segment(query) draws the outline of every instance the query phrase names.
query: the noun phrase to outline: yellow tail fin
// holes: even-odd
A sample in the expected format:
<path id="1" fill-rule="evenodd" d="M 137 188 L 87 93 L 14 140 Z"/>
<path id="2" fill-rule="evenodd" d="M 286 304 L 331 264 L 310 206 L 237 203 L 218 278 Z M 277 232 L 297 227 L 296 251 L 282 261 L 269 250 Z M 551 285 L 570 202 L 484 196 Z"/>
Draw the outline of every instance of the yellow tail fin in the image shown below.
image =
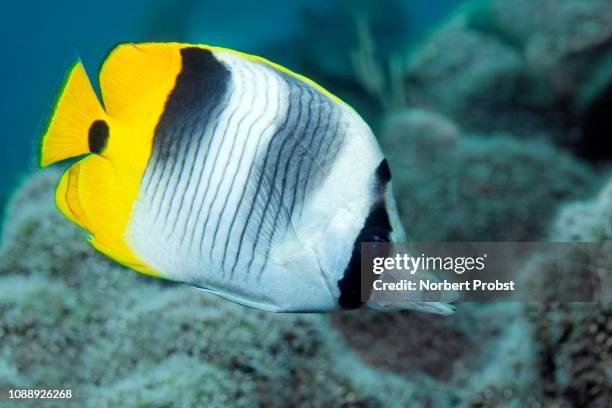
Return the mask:
<path id="1" fill-rule="evenodd" d="M 89 129 L 96 120 L 107 120 L 107 115 L 101 105 L 88 78 L 81 61 L 77 60 L 69 69 L 62 88 L 58 95 L 55 105 L 51 113 L 40 143 L 40 152 L 39 165 L 43 167 L 62 160 L 82 155 L 89 152 Z"/>

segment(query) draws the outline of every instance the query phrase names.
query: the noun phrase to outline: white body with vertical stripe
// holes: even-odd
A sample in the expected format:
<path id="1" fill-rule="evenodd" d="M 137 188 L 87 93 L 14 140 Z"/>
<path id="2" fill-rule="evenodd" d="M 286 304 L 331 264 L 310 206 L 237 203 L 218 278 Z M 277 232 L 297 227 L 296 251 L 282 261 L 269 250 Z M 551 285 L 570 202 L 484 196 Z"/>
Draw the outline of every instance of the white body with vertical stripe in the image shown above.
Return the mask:
<path id="1" fill-rule="evenodd" d="M 358 234 L 372 201 L 371 196 L 372 174 L 383 157 L 369 128 L 353 110 L 332 100 L 311 86 L 308 101 L 318 105 L 321 118 L 324 110 L 333 109 L 337 125 L 319 124 L 319 129 L 336 126 L 338 131 L 323 134 L 329 138 L 342 138 L 338 151 L 325 176 L 290 217 L 291 227 L 273 238 L 269 250 L 262 246 L 252 249 L 258 236 L 248 230 L 242 242 L 242 251 L 238 253 L 241 232 L 245 229 L 244 209 L 254 205 L 252 196 L 243 196 L 242 209 L 238 209 L 242 193 L 248 189 L 250 169 L 290 114 L 292 81 L 297 81 L 262 63 L 245 59 L 228 52 L 215 51 L 213 55 L 231 71 L 227 106 L 216 109 L 200 138 L 193 138 L 180 161 L 184 159 L 183 171 L 146 172 L 141 185 L 170 186 L 172 193 L 161 194 L 162 188 L 143 188 L 134 207 L 128 235 L 129 243 L 146 262 L 172 279 L 196 285 L 242 303 L 270 310 L 328 310 L 337 308 L 338 289 L 337 284 L 351 255 L 354 237 Z M 320 141 L 315 139 L 306 154 L 314 154 Z M 236 220 L 230 233 L 232 217 L 237 211 Z M 291 143 L 307 142 L 292 139 Z"/>

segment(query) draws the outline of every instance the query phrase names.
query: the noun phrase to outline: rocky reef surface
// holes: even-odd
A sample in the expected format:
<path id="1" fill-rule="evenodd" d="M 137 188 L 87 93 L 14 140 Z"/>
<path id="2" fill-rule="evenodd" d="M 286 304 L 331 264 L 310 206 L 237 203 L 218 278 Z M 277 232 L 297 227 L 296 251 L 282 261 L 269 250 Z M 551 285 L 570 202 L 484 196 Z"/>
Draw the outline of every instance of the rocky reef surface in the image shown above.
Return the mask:
<path id="1" fill-rule="evenodd" d="M 204 402 L 209 406 L 285 406 L 289 405 L 312 406 L 332 405 L 355 406 L 487 406 L 535 404 L 548 402 L 605 404 L 610 377 L 605 367 L 610 355 L 610 306 L 561 304 L 525 308 L 519 303 L 463 304 L 455 316 L 448 318 L 408 312 L 386 314 L 362 310 L 331 315 L 272 314 L 243 307 L 190 287 L 146 277 L 115 264 L 89 247 L 80 230 L 62 217 L 52 203 L 58 171 L 45 171 L 28 178 L 9 203 L 0 253 L 0 390 L 23 388 L 72 388 L 74 406 L 195 406 Z M 579 208 L 586 235 L 601 240 L 598 231 L 610 231 L 612 223 L 592 225 L 588 220 L 608 213 L 610 185 L 593 204 L 574 204 L 566 208 Z M 563 238 L 567 224 L 576 230 L 570 209 L 557 218 L 557 235 Z"/>
<path id="2" fill-rule="evenodd" d="M 566 201 L 587 196 L 593 189 L 599 176 L 590 167 L 545 139 L 517 141 L 511 134 L 471 134 L 461 131 L 459 125 L 439 113 L 415 108 L 409 108 L 389 115 L 381 133 L 381 142 L 390 162 L 400 213 L 410 239 L 416 241 L 534 241 L 546 237 L 548 225 L 560 205 Z"/>
<path id="3" fill-rule="evenodd" d="M 612 18 L 612 10 L 607 0 L 521 0 L 510 3 L 503 0 L 472 1 L 436 32 L 414 54 L 408 64 L 404 78 L 407 101 L 412 106 L 438 110 L 458 122 L 469 132 L 504 132 L 527 138 L 548 137 L 561 145 L 570 147 L 586 158 L 611 160 L 610 140 L 600 135 L 610 133 L 611 124 L 605 112 L 611 101 L 612 86 L 612 29 L 609 22 Z"/>
<path id="4" fill-rule="evenodd" d="M 579 249 L 566 254 L 566 261 L 574 267 L 552 271 L 536 260 L 525 272 L 525 278 L 542 296 L 544 303 L 539 305 L 530 305 L 527 309 L 527 314 L 535 329 L 535 338 L 539 346 L 538 356 L 545 395 L 567 405 L 607 407 L 612 401 L 612 374 L 610 370 L 612 358 L 612 244 L 612 180 L 590 201 L 573 203 L 564 207 L 551 229 L 550 240 L 560 242 L 574 241 L 600 243 L 592 246 L 587 255 Z M 562 290 L 574 293 L 586 289 L 598 292 L 601 303 L 564 303 L 554 302 L 551 288 L 560 285 Z M 563 282 L 569 281 L 562 274 L 569 274 L 580 277 L 581 288 L 563 287 Z M 585 256 L 589 257 L 588 268 L 586 263 L 576 262 Z"/>
<path id="5" fill-rule="evenodd" d="M 318 315 L 272 314 L 240 306 L 193 288 L 146 277 L 115 264 L 89 247 L 81 231 L 62 217 L 53 204 L 53 190 L 59 176 L 57 171 L 44 171 L 27 180 L 9 203 L 0 252 L 0 387 L 3 399 L 10 388 L 71 388 L 75 406 L 109 407 L 176 406 L 260 406 L 365 404 L 376 405 L 391 400 L 403 404 L 428 394 L 415 385 L 409 385 L 394 375 L 363 364 L 330 328 L 327 317 Z"/>

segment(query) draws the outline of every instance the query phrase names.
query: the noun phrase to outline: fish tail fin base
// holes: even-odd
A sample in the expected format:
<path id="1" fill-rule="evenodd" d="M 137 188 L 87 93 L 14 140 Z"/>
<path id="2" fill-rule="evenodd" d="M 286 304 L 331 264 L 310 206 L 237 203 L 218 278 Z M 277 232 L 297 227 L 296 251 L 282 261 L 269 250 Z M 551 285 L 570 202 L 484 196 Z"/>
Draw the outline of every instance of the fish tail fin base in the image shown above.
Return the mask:
<path id="1" fill-rule="evenodd" d="M 89 141 L 89 129 L 96 120 L 107 120 L 107 116 L 99 101 L 80 60 L 76 60 L 69 69 L 50 115 L 40 143 L 39 167 L 45 167 L 59 161 L 83 155 L 90 152 Z"/>

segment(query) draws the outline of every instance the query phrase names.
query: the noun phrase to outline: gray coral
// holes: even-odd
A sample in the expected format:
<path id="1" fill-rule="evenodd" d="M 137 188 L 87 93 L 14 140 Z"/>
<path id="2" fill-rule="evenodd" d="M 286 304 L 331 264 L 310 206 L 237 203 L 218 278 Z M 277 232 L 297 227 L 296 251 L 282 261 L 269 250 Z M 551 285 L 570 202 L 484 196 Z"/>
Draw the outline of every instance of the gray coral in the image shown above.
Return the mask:
<path id="1" fill-rule="evenodd" d="M 567 0 L 517 1 L 510 5 L 504 0 L 472 1 L 427 40 L 412 56 L 405 75 L 405 86 L 408 102 L 412 106 L 438 110 L 456 121 L 471 132 L 488 133 L 501 131 L 523 137 L 546 136 L 565 146 L 570 146 L 584 155 L 597 158 L 601 155 L 609 155 L 609 150 L 602 150 L 607 144 L 592 131 L 593 123 L 606 121 L 601 104 L 609 101 L 610 85 L 612 81 L 612 31 L 609 22 L 612 18 L 612 9 L 606 0 L 578 1 Z"/>
<path id="2" fill-rule="evenodd" d="M 389 156 L 400 213 L 411 240 L 420 241 L 520 241 L 537 240 L 546 235 L 548 226 L 559 205 L 565 201 L 586 196 L 598 178 L 593 171 L 545 140 L 530 140 L 520 141 L 508 135 L 464 135 L 453 122 L 441 115 L 426 111 L 411 109 L 394 115 L 388 120 L 381 141 Z"/>
<path id="3" fill-rule="evenodd" d="M 559 276 L 559 270 L 550 270 L 538 259 L 534 259 L 527 272 L 526 282 L 536 290 L 544 303 L 527 307 L 527 312 L 535 327 L 535 338 L 538 342 L 540 368 L 544 382 L 545 395 L 549 398 L 567 405 L 602 407 L 609 406 L 612 395 L 609 385 L 612 379 L 609 368 L 612 355 L 612 282 L 609 274 L 612 269 L 612 179 L 594 201 L 569 204 L 560 213 L 552 230 L 551 239 L 557 241 L 577 240 L 592 243 L 588 263 L 579 261 L 582 251 L 574 250 L 565 253 L 565 261 L 572 264 L 572 268 L 562 270 L 570 276 Z M 566 297 L 574 296 L 578 291 L 590 290 L 602 297 L 597 303 L 560 303 L 554 295 L 565 290 Z M 578 287 L 563 285 L 565 281 L 578 283 Z M 551 285 L 555 287 L 555 291 L 551 291 Z"/>
<path id="4" fill-rule="evenodd" d="M 246 308 L 184 286 L 156 280 L 118 266 L 87 246 L 79 229 L 62 218 L 52 203 L 52 190 L 59 173 L 51 171 L 31 177 L 12 199 L 4 232 L 0 270 L 0 322 L 0 388 L 72 388 L 78 406 L 144 406 L 176 403 L 187 407 L 205 404 L 211 406 L 296 405 L 399 406 L 464 405 L 483 400 L 518 401 L 538 400 L 532 344 L 524 342 L 525 321 L 516 306 L 496 305 L 489 307 L 467 307 L 454 319 L 435 319 L 414 313 L 388 314 L 358 312 L 336 315 L 332 325 L 326 315 L 277 315 Z"/>

